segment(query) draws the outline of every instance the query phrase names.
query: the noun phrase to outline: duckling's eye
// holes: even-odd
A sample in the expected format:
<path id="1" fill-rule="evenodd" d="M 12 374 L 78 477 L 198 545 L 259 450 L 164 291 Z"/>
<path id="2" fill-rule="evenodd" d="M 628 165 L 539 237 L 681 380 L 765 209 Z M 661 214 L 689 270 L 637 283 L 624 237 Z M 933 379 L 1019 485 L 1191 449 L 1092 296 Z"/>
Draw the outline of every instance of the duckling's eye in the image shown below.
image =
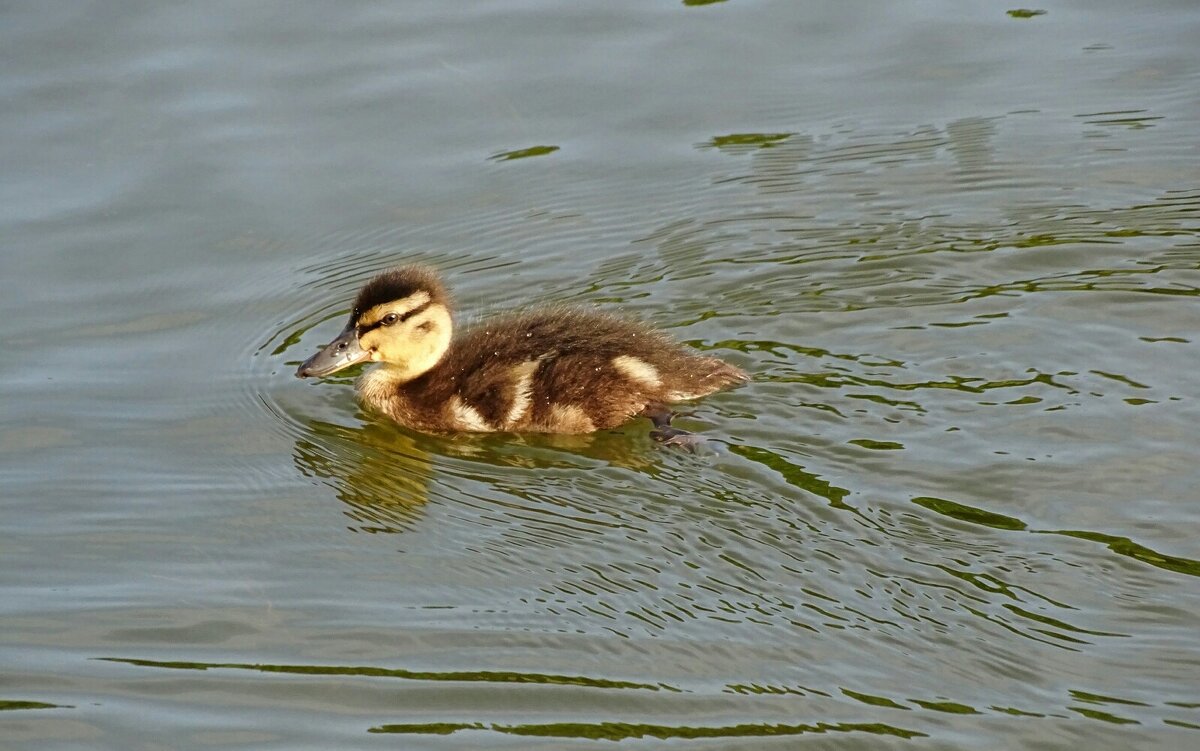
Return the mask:
<path id="1" fill-rule="evenodd" d="M 398 320 L 399 316 L 394 313 L 390 313 L 382 318 L 382 325 L 392 325 Z"/>

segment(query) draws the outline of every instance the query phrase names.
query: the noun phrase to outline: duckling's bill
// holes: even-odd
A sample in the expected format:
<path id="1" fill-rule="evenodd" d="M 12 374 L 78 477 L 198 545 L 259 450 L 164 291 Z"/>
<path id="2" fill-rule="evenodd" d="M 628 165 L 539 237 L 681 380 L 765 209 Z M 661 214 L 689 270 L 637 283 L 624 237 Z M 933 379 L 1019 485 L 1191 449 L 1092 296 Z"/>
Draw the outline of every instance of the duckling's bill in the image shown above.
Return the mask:
<path id="1" fill-rule="evenodd" d="M 300 365 L 295 374 L 299 378 L 327 376 L 350 366 L 370 359 L 370 352 L 361 348 L 356 327 L 351 323 L 340 333 L 338 337 Z"/>

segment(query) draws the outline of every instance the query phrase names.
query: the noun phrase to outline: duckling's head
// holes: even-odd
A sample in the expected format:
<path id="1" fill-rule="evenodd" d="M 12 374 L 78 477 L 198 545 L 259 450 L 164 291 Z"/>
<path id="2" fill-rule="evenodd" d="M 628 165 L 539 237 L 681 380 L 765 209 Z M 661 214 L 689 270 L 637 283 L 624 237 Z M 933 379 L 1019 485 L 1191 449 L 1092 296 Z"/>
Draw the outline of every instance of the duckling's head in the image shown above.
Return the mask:
<path id="1" fill-rule="evenodd" d="M 385 271 L 372 279 L 359 291 L 348 322 L 338 337 L 301 365 L 296 372 L 297 377 L 326 376 L 357 363 L 371 361 L 384 363 L 395 381 L 402 382 L 418 377 L 436 365 L 449 347 L 452 331 L 449 298 L 436 272 L 426 267 L 407 266 Z"/>

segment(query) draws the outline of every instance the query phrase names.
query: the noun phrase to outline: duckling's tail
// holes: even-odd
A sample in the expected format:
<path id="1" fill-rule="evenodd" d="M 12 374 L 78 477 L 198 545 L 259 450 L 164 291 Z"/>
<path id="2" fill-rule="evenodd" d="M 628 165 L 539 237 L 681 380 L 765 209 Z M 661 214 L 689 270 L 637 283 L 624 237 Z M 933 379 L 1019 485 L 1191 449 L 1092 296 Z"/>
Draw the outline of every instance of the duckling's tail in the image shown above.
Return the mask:
<path id="1" fill-rule="evenodd" d="M 750 376 L 743 370 L 729 363 L 714 357 L 700 357 L 689 383 L 673 390 L 668 396 L 670 401 L 680 401 L 698 398 L 725 389 L 740 385 L 750 380 Z"/>

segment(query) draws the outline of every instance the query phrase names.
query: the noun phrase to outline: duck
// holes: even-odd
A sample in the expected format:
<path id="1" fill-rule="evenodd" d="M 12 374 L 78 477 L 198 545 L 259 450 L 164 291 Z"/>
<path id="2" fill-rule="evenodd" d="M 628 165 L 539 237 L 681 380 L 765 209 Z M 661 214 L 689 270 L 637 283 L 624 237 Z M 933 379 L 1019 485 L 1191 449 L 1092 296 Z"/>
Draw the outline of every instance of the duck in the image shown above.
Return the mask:
<path id="1" fill-rule="evenodd" d="M 671 404 L 696 399 L 749 381 L 746 371 L 721 359 L 700 354 L 645 323 L 612 312 L 566 305 L 552 305 L 505 313 L 482 320 L 455 335 L 451 298 L 436 269 L 421 265 L 408 265 L 386 270 L 370 279 L 358 292 L 347 322 L 338 336 L 297 367 L 297 378 L 324 377 L 360 363 L 375 363 L 356 380 L 356 395 L 365 406 L 405 427 L 425 433 L 588 433 L 615 428 L 642 416 L 652 422 L 651 437 L 660 442 L 693 448 L 703 439 L 671 425 Z"/>

